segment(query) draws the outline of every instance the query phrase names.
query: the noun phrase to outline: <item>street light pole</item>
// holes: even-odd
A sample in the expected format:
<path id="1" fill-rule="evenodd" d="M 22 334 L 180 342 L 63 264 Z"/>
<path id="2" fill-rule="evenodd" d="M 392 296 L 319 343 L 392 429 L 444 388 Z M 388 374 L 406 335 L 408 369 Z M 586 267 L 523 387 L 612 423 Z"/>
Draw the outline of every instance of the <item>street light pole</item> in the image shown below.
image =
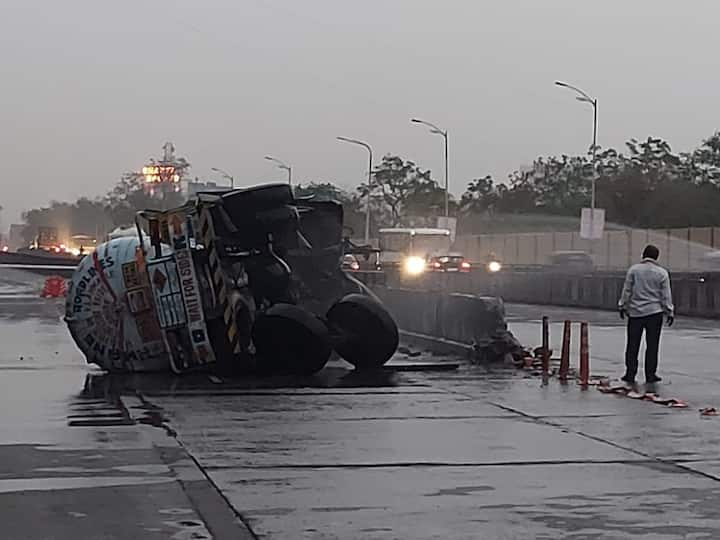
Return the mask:
<path id="1" fill-rule="evenodd" d="M 591 151 L 593 169 L 591 189 L 591 207 L 593 214 L 596 207 L 596 178 L 597 174 L 596 163 L 597 139 L 598 109 L 598 102 L 597 98 L 592 98 L 584 91 L 570 84 L 560 81 L 556 81 L 555 85 L 575 91 L 578 95 L 576 99 L 584 103 L 589 103 L 593 108 L 593 139 Z"/>
<path id="2" fill-rule="evenodd" d="M 596 206 L 596 180 L 598 175 L 596 159 L 597 143 L 597 126 L 598 114 L 597 99 L 592 100 L 593 112 L 593 139 L 592 158 L 593 168 L 592 185 L 591 208 L 594 210 Z"/>
<path id="3" fill-rule="evenodd" d="M 288 177 L 288 183 L 291 187 L 292 183 L 292 168 L 281 161 L 273 157 L 269 156 L 265 156 L 265 159 L 273 162 L 277 164 L 278 168 L 282 169 L 287 171 Z"/>
<path id="4" fill-rule="evenodd" d="M 447 130 L 443 130 L 431 123 L 413 117 L 410 122 L 424 125 L 430 128 L 430 133 L 442 135 L 444 139 L 444 149 L 445 195 L 445 217 L 449 217 L 449 173 L 448 132 Z"/>
<path id="5" fill-rule="evenodd" d="M 370 218 L 371 210 L 370 212 L 371 194 L 372 181 L 373 159 L 372 149 L 368 143 L 357 140 L 344 137 L 336 137 L 340 141 L 350 143 L 364 147 L 368 152 L 369 157 L 368 176 L 368 186 L 365 217 L 365 234 L 364 241 L 367 246 L 370 242 Z"/>
<path id="6" fill-rule="evenodd" d="M 234 178 L 226 172 L 221 169 L 213 167 L 211 170 L 216 173 L 220 174 L 226 179 L 230 181 L 231 190 L 232 189 L 234 189 Z"/>

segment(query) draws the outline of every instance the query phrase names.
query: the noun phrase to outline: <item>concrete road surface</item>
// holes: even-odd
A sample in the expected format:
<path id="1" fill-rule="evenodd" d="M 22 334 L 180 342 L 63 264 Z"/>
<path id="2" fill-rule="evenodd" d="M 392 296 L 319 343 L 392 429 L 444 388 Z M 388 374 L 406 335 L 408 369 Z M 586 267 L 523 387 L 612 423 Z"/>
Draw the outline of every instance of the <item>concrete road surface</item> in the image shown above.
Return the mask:
<path id="1" fill-rule="evenodd" d="M 0 284 L 0 404 L 3 420 L 0 424 L 0 537 L 15 539 L 135 538 L 422 539 L 635 538 L 720 538 L 720 521 L 716 509 L 720 501 L 720 417 L 702 417 L 697 409 L 720 404 L 716 389 L 720 374 L 716 351 L 720 343 L 715 322 L 680 320 L 664 337 L 660 374 L 666 379 L 654 391 L 689 401 L 688 409 L 675 409 L 550 381 L 545 387 L 537 376 L 510 368 L 463 365 L 456 371 L 391 372 L 359 376 L 338 362 L 316 377 L 305 379 L 230 380 L 204 376 L 173 378 L 169 376 L 106 377 L 86 367 L 59 318 L 59 303 L 38 299 L 31 279 L 16 275 L 10 284 Z M 565 318 L 591 321 L 592 373 L 619 376 L 622 372 L 623 327 L 613 314 L 509 305 L 511 328 L 528 346 L 540 344 L 539 318 L 545 313 L 558 323 L 552 327 L 554 347 L 559 350 L 560 322 Z M 423 353 L 418 357 L 398 355 L 394 363 L 456 360 Z"/>

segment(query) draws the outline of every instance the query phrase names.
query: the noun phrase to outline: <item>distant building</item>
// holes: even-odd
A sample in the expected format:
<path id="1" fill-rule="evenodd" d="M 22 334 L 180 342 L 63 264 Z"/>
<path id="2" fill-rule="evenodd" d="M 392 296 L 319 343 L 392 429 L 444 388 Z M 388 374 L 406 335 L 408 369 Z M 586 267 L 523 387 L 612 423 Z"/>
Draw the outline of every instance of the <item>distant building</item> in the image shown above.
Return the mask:
<path id="1" fill-rule="evenodd" d="M 23 247 L 27 247 L 28 243 L 24 236 L 27 226 L 28 225 L 22 224 L 11 224 L 10 227 L 7 242 L 8 249 L 11 251 L 16 251 Z"/>

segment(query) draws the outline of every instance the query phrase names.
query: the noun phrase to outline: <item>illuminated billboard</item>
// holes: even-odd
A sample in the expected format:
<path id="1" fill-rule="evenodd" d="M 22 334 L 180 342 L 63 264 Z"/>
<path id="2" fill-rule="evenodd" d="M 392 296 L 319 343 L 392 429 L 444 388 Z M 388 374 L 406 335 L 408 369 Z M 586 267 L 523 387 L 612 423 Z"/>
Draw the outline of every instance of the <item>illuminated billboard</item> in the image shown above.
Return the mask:
<path id="1" fill-rule="evenodd" d="M 146 184 L 165 183 L 176 183 L 180 182 L 180 176 L 177 169 L 174 165 L 147 165 L 142 168 L 142 174 Z"/>

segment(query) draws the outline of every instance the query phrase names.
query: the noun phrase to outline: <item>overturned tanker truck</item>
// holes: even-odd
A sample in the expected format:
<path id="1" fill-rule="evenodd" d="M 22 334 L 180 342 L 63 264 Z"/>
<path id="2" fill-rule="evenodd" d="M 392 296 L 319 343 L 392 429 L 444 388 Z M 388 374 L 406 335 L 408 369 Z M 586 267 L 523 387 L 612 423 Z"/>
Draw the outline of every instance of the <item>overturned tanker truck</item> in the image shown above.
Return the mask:
<path id="1" fill-rule="evenodd" d="M 243 373 L 280 373 L 311 374 L 323 368 L 334 351 L 358 369 L 375 369 L 386 363 L 398 348 L 398 328 L 392 317 L 370 290 L 341 270 L 343 208 L 338 202 L 296 198 L 287 184 L 271 184 L 253 188 L 200 194 L 183 206 L 169 211 L 142 211 L 136 217 L 136 236 L 111 239 L 81 261 L 68 289 L 65 318 L 72 336 L 90 363 L 112 372 L 130 372 L 171 370 L 178 374 L 203 369 L 227 369 Z"/>

